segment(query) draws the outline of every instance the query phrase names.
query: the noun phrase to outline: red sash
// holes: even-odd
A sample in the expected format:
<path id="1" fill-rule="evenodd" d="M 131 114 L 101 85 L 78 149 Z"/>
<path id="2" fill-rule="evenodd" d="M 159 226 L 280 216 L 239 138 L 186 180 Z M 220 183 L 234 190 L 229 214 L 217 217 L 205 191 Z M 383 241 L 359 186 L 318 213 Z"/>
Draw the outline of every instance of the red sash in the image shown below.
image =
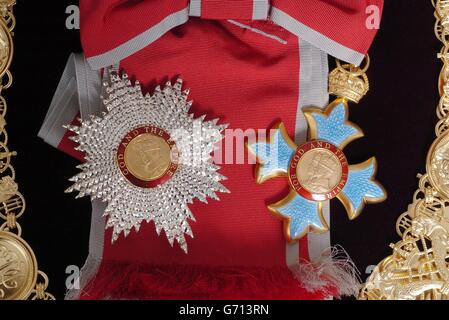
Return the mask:
<path id="1" fill-rule="evenodd" d="M 231 129 L 266 129 L 279 119 L 284 122 L 291 136 L 298 136 L 298 102 L 306 92 L 300 92 L 301 82 L 311 79 L 300 79 L 300 67 L 313 68 L 313 64 L 301 66 L 301 40 L 326 53 L 356 64 L 361 62 L 377 31 L 366 27 L 368 5 L 376 5 L 382 11 L 383 0 L 273 0 L 269 3 L 264 0 L 147 0 L 143 1 L 103 0 L 81 0 L 81 37 L 86 58 L 92 69 L 98 70 L 116 63 L 133 78 L 139 80 L 146 92 L 152 92 L 157 85 L 180 76 L 184 79 L 184 87 L 190 89 L 190 98 L 194 101 L 192 110 L 196 116 L 205 114 L 210 118 L 220 118 L 223 123 L 229 123 Z M 304 290 L 289 268 L 286 246 L 281 221 L 270 214 L 266 205 L 288 194 L 287 184 L 282 178 L 260 185 L 255 184 L 253 164 L 224 164 L 219 172 L 229 179 L 223 183 L 232 193 L 219 195 L 221 200 L 190 205 L 197 221 L 191 223 L 195 239 L 188 238 L 189 253 L 185 254 L 178 246 L 171 248 L 163 235 L 157 236 L 153 223 L 144 223 L 140 231 L 111 244 L 111 232 L 106 231 L 99 269 L 82 290 L 81 298 L 90 299 L 106 297 L 156 299 L 160 298 L 271 299 L 318 299 L 326 297 L 324 291 L 311 293 Z M 57 146 L 69 154 L 75 154 L 66 134 Z M 299 247 L 301 259 L 309 259 L 307 239 L 303 238 Z M 235 137 L 227 136 L 224 143 L 230 143 Z"/>

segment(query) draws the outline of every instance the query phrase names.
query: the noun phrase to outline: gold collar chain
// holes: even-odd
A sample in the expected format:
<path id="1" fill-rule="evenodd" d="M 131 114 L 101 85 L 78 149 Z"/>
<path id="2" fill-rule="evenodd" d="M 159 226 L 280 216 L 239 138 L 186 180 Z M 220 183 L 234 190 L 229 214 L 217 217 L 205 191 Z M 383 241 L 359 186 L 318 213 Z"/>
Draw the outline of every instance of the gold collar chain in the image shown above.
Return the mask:
<path id="1" fill-rule="evenodd" d="M 447 261 L 449 254 L 449 0 L 432 0 L 436 16 L 435 33 L 437 38 L 444 44 L 437 57 L 442 60 L 443 64 L 439 79 L 439 92 L 441 97 L 437 107 L 437 115 L 439 120 L 435 128 L 436 138 L 428 153 L 426 164 L 426 174 L 418 176 L 419 180 L 419 189 L 414 193 L 413 202 L 409 207 L 408 211 L 400 216 L 396 225 L 397 232 L 402 240 L 389 246 L 393 249 L 392 255 L 386 258 L 377 266 L 361 291 L 359 298 L 371 300 L 449 300 L 449 269 Z"/>
<path id="2" fill-rule="evenodd" d="M 13 32 L 16 22 L 13 12 L 14 0 L 0 0 L 0 130 L 0 300 L 55 300 L 54 296 L 47 292 L 48 278 L 45 273 L 39 271 L 38 266 L 34 252 L 22 237 L 22 229 L 17 220 L 24 214 L 26 206 L 24 197 L 18 190 L 18 185 L 15 181 L 15 171 L 11 163 L 11 158 L 17 154 L 9 150 L 7 145 L 8 139 L 5 117 L 7 110 L 7 104 L 2 92 L 11 86 L 13 81 L 12 75 L 9 69 L 13 56 Z"/>

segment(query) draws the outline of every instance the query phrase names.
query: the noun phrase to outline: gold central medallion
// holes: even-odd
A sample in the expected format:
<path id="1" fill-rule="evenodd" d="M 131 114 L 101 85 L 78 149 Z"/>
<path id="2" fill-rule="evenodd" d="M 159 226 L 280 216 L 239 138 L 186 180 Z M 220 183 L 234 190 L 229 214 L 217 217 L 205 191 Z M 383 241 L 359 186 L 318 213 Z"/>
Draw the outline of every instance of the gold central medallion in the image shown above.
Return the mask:
<path id="1" fill-rule="evenodd" d="M 27 299 L 31 293 L 36 282 L 38 272 L 36 259 L 30 247 L 22 239 L 11 233 L 0 231 L 0 300 L 20 300 Z"/>
<path id="2" fill-rule="evenodd" d="M 126 135 L 122 140 L 117 153 L 117 159 L 119 167 L 123 175 L 132 183 L 137 186 L 144 188 L 153 188 L 168 181 L 173 175 L 177 171 L 179 154 L 175 143 L 170 139 L 170 135 L 165 131 L 152 125 L 135 129 Z"/>
<path id="3" fill-rule="evenodd" d="M 167 141 L 160 137 L 149 133 L 144 133 L 133 139 L 128 145 L 125 150 L 124 159 L 127 167 L 132 174 L 143 181 L 153 181 L 162 177 L 170 166 L 171 162 L 170 157 L 171 149 Z"/>
<path id="4" fill-rule="evenodd" d="M 334 145 L 328 142 L 319 140 L 315 140 L 298 147 L 290 163 L 289 174 L 290 184 L 298 194 L 307 199 L 315 201 L 321 201 L 333 199 L 342 191 L 347 182 L 349 167 L 344 153 Z"/>
<path id="5" fill-rule="evenodd" d="M 324 194 L 328 193 L 338 185 L 341 180 L 343 170 L 340 162 L 336 155 L 327 149 L 321 148 L 314 149 L 304 154 L 300 161 L 296 172 L 299 181 L 302 186 L 311 193 Z"/>

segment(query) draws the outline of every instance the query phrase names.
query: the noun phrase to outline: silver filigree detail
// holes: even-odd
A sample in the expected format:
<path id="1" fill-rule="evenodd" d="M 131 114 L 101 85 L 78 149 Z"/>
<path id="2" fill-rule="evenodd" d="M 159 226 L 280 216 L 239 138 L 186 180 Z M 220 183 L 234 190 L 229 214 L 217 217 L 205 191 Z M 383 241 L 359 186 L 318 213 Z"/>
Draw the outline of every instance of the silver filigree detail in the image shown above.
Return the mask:
<path id="1" fill-rule="evenodd" d="M 219 182 L 227 179 L 216 171 L 220 168 L 213 164 L 211 155 L 217 144 L 223 137 L 222 132 L 228 125 L 218 125 L 218 119 L 205 122 L 205 116 L 196 118 L 188 112 L 193 102 L 187 100 L 188 90 L 182 91 L 182 80 L 178 79 L 175 84 L 167 82 L 164 88 L 157 87 L 153 95 L 143 95 L 138 80 L 133 86 L 126 73 L 121 76 L 114 71 L 109 71 L 109 81 L 104 83 L 106 96 L 102 98 L 107 110 L 100 116 L 91 115 L 89 119 L 80 119 L 80 126 L 69 125 L 65 127 L 76 134 L 70 138 L 78 144 L 77 150 L 84 152 L 86 162 L 78 166 L 82 171 L 69 180 L 75 183 L 65 192 L 79 191 L 78 197 L 89 196 L 93 199 L 100 199 L 108 204 L 104 215 L 108 217 L 106 228 L 113 228 L 112 242 L 116 241 L 121 233 L 126 237 L 133 227 L 138 232 L 143 221 L 155 223 L 157 234 L 164 230 L 171 247 L 176 239 L 181 248 L 187 253 L 187 246 L 185 235 L 193 236 L 188 220 L 196 221 L 188 206 L 195 199 L 207 203 L 207 198 L 219 200 L 216 192 L 230 192 Z M 117 149 L 124 136 L 136 128 L 149 125 L 158 127 L 169 133 L 179 150 L 180 154 L 178 170 L 170 180 L 152 189 L 144 189 L 131 184 L 121 173 L 116 160 Z"/>

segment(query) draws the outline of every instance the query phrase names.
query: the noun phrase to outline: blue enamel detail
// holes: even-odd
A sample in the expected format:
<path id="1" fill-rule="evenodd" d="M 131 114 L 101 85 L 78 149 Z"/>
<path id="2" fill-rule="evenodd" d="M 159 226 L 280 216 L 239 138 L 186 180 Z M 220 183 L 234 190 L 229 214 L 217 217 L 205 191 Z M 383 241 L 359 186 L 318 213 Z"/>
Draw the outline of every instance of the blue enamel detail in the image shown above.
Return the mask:
<path id="1" fill-rule="evenodd" d="M 373 198 L 377 199 L 385 197 L 384 190 L 371 180 L 373 177 L 375 169 L 374 160 L 372 160 L 369 166 L 363 169 L 357 170 L 350 169 L 347 182 L 342 192 L 351 203 L 355 211 L 358 211 L 363 204 L 364 198 Z"/>
<path id="2" fill-rule="evenodd" d="M 359 130 L 355 127 L 346 123 L 346 109 L 344 104 L 341 103 L 336 106 L 328 116 L 322 114 L 316 113 L 311 113 L 311 115 L 314 120 L 316 124 L 317 134 L 317 139 L 327 141 L 338 147 L 341 147 L 342 143 L 353 136 L 358 134 Z"/>
<path id="3" fill-rule="evenodd" d="M 327 229 L 322 223 L 320 218 L 319 209 L 319 203 L 317 202 L 308 200 L 296 194 L 292 200 L 285 205 L 281 207 L 277 207 L 276 210 L 282 215 L 290 219 L 290 238 L 297 238 L 310 230 L 308 229 L 312 226 L 318 229 Z"/>
<path id="4" fill-rule="evenodd" d="M 260 169 L 260 173 L 263 179 L 271 174 L 281 172 L 287 174 L 290 161 L 295 151 L 288 143 L 284 138 L 282 134 L 280 129 L 276 129 L 276 131 L 273 135 L 270 144 L 264 143 L 266 142 L 255 143 L 249 146 L 249 147 L 257 156 L 261 161 L 262 165 Z"/>

